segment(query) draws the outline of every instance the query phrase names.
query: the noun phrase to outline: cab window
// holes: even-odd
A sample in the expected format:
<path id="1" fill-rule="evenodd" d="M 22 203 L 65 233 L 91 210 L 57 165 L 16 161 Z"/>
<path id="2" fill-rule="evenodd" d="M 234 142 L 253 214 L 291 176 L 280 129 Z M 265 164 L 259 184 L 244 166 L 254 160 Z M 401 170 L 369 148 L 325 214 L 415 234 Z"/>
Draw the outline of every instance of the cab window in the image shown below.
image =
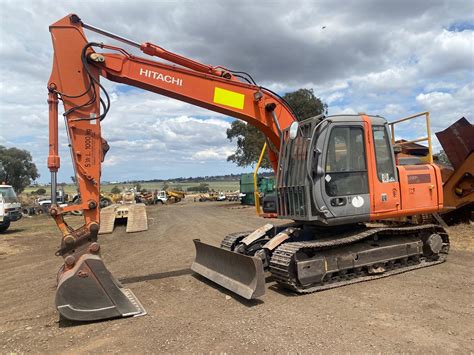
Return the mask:
<path id="1" fill-rule="evenodd" d="M 332 196 L 340 196 L 347 195 L 364 194 L 368 193 L 366 160 L 363 129 L 359 127 L 334 127 L 330 133 L 325 170 L 325 187 L 327 195 Z"/>
<path id="2" fill-rule="evenodd" d="M 377 173 L 378 179 L 383 183 L 392 182 L 396 181 L 392 154 L 390 140 L 387 130 L 385 126 L 373 126 L 373 135 L 375 150 Z"/>
<path id="3" fill-rule="evenodd" d="M 3 201 L 7 203 L 14 203 L 18 202 L 17 196 L 16 195 L 12 187 L 6 187 L 2 186 L 1 188 L 0 186 L 0 195 L 2 195 Z"/>

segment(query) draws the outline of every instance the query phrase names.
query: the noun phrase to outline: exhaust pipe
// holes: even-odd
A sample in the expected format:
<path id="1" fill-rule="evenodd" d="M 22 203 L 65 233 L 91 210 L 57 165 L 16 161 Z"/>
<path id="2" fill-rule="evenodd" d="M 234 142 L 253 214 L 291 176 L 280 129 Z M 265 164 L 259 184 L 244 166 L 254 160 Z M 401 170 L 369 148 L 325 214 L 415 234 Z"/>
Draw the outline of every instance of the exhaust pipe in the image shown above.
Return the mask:
<path id="1" fill-rule="evenodd" d="M 193 239 L 196 250 L 196 257 L 191 267 L 192 270 L 219 285 L 233 292 L 246 299 L 255 299 L 265 294 L 265 281 L 264 270 L 262 260 L 256 257 L 252 257 L 237 253 L 203 243 L 198 239 Z"/>

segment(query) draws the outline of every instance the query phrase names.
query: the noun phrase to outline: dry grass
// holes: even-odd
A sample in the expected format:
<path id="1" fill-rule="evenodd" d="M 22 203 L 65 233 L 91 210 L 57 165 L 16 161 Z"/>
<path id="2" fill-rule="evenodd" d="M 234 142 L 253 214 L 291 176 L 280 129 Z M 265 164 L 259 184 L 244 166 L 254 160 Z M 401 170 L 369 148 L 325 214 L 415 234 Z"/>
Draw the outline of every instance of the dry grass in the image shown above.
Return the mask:
<path id="1" fill-rule="evenodd" d="M 449 233 L 451 246 L 455 249 L 459 250 L 474 251 L 474 225 L 471 221 L 471 224 L 461 224 L 449 227 L 447 232 Z"/>

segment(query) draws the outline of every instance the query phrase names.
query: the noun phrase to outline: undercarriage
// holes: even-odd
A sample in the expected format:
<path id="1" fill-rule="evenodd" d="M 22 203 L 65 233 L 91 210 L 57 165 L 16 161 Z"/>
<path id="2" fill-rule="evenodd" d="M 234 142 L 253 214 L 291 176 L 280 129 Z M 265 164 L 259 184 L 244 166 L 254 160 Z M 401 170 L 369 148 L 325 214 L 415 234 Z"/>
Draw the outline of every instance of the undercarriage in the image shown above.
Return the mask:
<path id="1" fill-rule="evenodd" d="M 196 261 L 193 265 L 193 270 L 247 299 L 260 297 L 264 292 L 264 271 L 268 272 L 276 283 L 282 287 L 298 293 L 310 293 L 375 279 L 445 262 L 449 249 L 449 239 L 445 230 L 440 226 L 432 224 L 412 226 L 367 226 L 363 224 L 329 228 L 323 228 L 294 223 L 286 226 L 275 226 L 267 225 L 254 232 L 233 233 L 224 238 L 219 249 L 199 242 Z"/>

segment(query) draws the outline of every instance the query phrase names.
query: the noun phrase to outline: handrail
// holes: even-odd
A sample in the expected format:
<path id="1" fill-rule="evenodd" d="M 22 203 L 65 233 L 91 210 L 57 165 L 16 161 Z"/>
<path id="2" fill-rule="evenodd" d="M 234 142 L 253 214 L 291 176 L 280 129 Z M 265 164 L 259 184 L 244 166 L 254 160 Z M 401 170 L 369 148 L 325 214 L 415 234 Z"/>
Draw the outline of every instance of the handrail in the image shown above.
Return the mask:
<path id="1" fill-rule="evenodd" d="M 254 182 L 254 194 L 255 206 L 257 214 L 258 215 L 260 216 L 260 194 L 258 190 L 258 184 L 257 179 L 258 175 L 258 171 L 263 160 L 264 155 L 267 147 L 267 143 L 265 142 L 262 149 L 260 154 L 259 159 L 255 168 L 253 176 Z"/>
<path id="2" fill-rule="evenodd" d="M 422 112 L 417 114 L 402 118 L 392 122 L 387 123 L 391 126 L 392 141 L 392 145 L 396 144 L 395 143 L 395 125 L 399 123 L 423 116 L 425 116 L 426 124 L 427 136 L 409 141 L 397 143 L 397 144 L 401 145 L 426 141 L 428 142 L 428 154 L 429 163 L 433 163 L 432 145 L 430 125 L 430 114 L 427 110 L 426 112 Z"/>

